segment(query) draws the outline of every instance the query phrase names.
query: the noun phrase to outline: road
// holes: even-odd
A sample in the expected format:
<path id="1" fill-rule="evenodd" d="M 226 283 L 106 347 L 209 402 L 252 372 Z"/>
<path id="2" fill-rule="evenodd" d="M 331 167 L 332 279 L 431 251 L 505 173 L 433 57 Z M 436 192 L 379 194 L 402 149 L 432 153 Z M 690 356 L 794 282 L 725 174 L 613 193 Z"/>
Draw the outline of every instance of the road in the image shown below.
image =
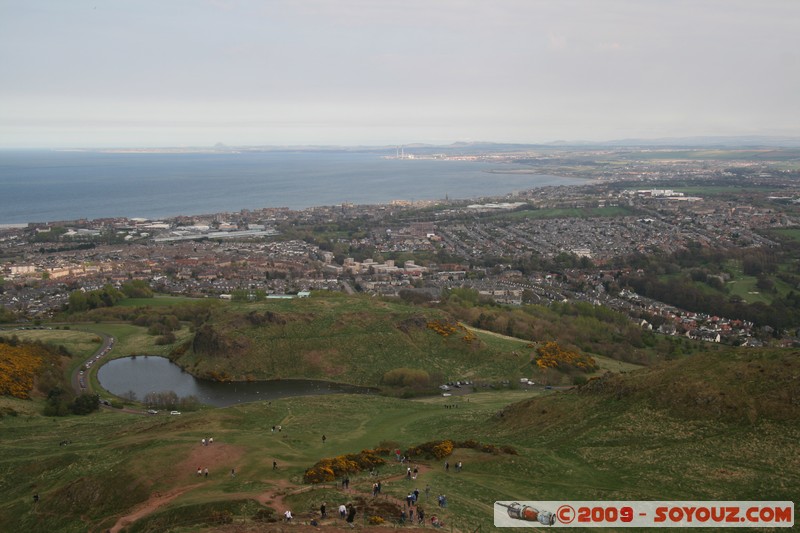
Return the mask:
<path id="1" fill-rule="evenodd" d="M 71 377 L 71 383 L 76 394 L 87 393 L 92 393 L 91 382 L 89 378 L 89 370 L 93 365 L 97 364 L 102 357 L 108 354 L 115 342 L 114 338 L 104 334 L 97 334 L 101 337 L 102 342 L 99 348 L 89 358 L 85 360 L 81 366 L 75 369 Z M 83 367 L 87 367 L 87 371 L 82 374 L 80 372 Z"/>

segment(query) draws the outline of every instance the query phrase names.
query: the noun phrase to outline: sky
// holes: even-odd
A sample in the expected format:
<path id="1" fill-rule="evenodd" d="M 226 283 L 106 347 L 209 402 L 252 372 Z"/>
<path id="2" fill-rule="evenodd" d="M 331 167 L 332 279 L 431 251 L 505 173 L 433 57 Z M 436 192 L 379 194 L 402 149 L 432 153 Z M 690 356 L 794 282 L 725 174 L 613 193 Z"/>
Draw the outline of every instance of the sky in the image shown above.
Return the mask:
<path id="1" fill-rule="evenodd" d="M 394 145 L 407 143 L 602 141 L 632 138 L 762 135 L 800 136 L 800 0 L 67 0 L 0 0 L 0 148 L 155 147 L 229 145 Z"/>

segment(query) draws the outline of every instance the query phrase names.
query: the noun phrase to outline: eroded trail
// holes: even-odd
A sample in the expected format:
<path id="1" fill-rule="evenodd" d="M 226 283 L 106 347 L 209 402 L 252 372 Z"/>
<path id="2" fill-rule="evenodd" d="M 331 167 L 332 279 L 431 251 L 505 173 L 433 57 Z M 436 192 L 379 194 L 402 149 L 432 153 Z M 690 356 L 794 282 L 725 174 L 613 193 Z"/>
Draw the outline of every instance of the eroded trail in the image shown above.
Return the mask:
<path id="1" fill-rule="evenodd" d="M 309 523 L 312 517 L 328 531 L 349 529 L 338 516 L 338 504 L 352 501 L 375 502 L 385 509 L 389 506 L 391 515 L 399 517 L 400 512 L 406 505 L 405 501 L 390 495 L 382 494 L 375 500 L 372 495 L 372 482 L 379 480 L 385 485 L 404 482 L 406 476 L 402 474 L 392 476 L 360 479 L 347 489 L 341 489 L 341 502 L 329 502 L 327 519 L 321 520 L 316 512 L 295 513 L 296 521 L 292 523 L 282 522 L 262 525 L 259 531 L 301 531 L 310 527 Z M 242 456 L 242 450 L 230 445 L 216 443 L 209 446 L 199 446 L 193 449 L 188 458 L 177 466 L 177 470 L 184 476 L 199 469 L 208 468 L 211 476 L 225 475 L 230 469 L 229 464 L 234 463 Z M 205 476 L 201 475 L 198 482 L 175 488 L 166 492 L 156 492 L 145 502 L 127 515 L 120 517 L 109 532 L 118 533 L 127 526 L 153 513 L 187 492 L 207 486 Z M 258 494 L 238 494 L 239 497 L 249 497 L 274 510 L 279 519 L 289 507 L 285 500 L 290 496 L 315 489 L 310 485 L 298 485 L 287 479 L 277 479 L 269 490 Z M 249 531 L 249 529 L 236 526 L 219 528 L 219 531 Z M 431 467 L 423 464 L 418 464 L 419 477 L 430 471 Z M 361 531 L 378 530 L 385 530 L 385 527 L 378 526 L 360 527 Z M 363 523 L 363 513 L 356 521 Z M 409 523 L 405 527 L 415 527 Z M 362 514 L 365 509 L 358 509 Z"/>

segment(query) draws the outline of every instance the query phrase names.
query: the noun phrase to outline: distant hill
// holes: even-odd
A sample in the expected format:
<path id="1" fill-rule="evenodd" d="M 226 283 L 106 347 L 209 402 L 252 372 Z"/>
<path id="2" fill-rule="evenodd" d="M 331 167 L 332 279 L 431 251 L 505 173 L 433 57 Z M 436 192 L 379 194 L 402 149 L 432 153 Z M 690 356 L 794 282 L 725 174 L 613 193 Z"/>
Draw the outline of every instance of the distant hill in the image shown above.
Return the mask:
<path id="1" fill-rule="evenodd" d="M 520 365 L 529 364 L 529 360 L 511 352 L 520 348 L 520 341 L 494 342 L 489 346 L 477 335 L 469 332 L 442 311 L 360 297 L 317 293 L 311 298 L 225 305 L 210 311 L 209 319 L 197 328 L 191 341 L 175 349 L 172 355 L 174 361 L 196 376 L 219 380 L 255 380 L 296 378 L 325 379 L 358 385 L 375 386 L 380 384 L 386 372 L 400 368 L 418 369 L 428 373 L 433 387 L 444 381 L 466 379 L 474 376 L 497 377 L 516 373 Z"/>

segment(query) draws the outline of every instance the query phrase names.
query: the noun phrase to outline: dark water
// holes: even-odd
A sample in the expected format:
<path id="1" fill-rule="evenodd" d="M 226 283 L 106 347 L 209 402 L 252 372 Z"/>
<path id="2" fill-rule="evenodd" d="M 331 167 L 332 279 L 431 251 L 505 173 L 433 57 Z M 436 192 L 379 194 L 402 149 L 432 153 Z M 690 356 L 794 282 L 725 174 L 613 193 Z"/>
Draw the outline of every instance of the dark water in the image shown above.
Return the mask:
<path id="1" fill-rule="evenodd" d="M 98 372 L 98 380 L 105 389 L 119 397 L 132 390 L 140 401 L 150 392 L 174 391 L 179 397 L 195 396 L 201 403 L 220 407 L 229 405 L 297 396 L 343 393 L 375 393 L 372 389 L 341 384 L 310 380 L 280 380 L 257 382 L 235 382 L 223 383 L 196 379 L 166 358 L 155 356 L 139 356 L 115 359 L 103 365 Z"/>
<path id="2" fill-rule="evenodd" d="M 180 215 L 195 215 L 274 207 L 297 209 L 345 203 L 380 204 L 396 200 L 417 200 L 462 199 L 501 195 L 543 186 L 579 184 L 582 180 L 546 175 L 520 174 L 491 174 L 488 170 L 518 168 L 497 163 L 459 161 L 386 159 L 375 153 L 343 152 L 272 152 L 229 154 L 133 154 L 38 151 L 0 151 L 0 224 L 120 217 L 163 218 Z"/>

